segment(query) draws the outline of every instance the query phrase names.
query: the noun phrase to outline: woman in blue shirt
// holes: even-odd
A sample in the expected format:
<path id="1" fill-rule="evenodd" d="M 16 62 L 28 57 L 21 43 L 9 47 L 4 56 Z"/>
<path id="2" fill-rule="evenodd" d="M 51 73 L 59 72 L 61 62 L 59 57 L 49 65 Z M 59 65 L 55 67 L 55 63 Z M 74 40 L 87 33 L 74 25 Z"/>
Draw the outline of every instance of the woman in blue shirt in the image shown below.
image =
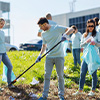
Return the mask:
<path id="1" fill-rule="evenodd" d="M 99 40 L 100 42 L 100 36 L 98 32 L 97 32 L 95 28 L 95 24 L 94 20 L 90 19 L 87 21 L 87 24 L 86 31 L 82 36 L 81 43 L 81 47 L 84 47 L 84 51 L 85 49 L 90 42 L 90 45 L 95 45 L 95 46 L 98 50 L 98 46 L 100 46 Z M 83 93 L 83 91 L 82 93 L 85 81 L 85 77 L 88 70 L 88 64 L 84 61 L 86 60 L 83 60 L 81 66 L 80 80 L 79 83 L 79 91 L 78 91 L 72 95 L 78 95 Z M 95 95 L 95 91 L 97 83 L 97 69 L 92 75 L 92 88 L 91 92 L 87 95 L 90 96 L 94 96 Z"/>
<path id="2" fill-rule="evenodd" d="M 71 37 L 72 43 L 72 52 L 74 60 L 74 65 L 77 66 L 77 62 L 80 66 L 81 65 L 80 54 L 80 46 L 81 36 L 82 36 L 80 32 L 79 33 L 77 27 L 73 25 L 74 26 L 70 26 L 74 29 L 74 31 Z"/>
<path id="3" fill-rule="evenodd" d="M 5 21 L 3 18 L 0 18 L 0 63 L 1 65 L 1 61 L 6 65 L 8 69 L 7 74 L 7 75 L 8 88 L 14 88 L 14 86 L 12 85 L 9 86 L 9 85 L 11 82 L 11 74 L 13 66 L 12 65 L 9 58 L 8 57 L 6 53 L 5 39 L 5 37 L 4 33 L 1 29 L 4 27 Z"/>

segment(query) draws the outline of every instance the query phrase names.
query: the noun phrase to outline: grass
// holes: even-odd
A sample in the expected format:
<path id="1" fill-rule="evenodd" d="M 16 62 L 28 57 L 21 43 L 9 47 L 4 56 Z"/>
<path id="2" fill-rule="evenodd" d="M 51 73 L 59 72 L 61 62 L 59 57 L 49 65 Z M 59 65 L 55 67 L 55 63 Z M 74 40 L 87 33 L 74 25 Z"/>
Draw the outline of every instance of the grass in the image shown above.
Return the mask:
<path id="1" fill-rule="evenodd" d="M 39 52 L 37 51 L 15 51 L 11 52 L 7 52 L 8 55 L 12 63 L 13 67 L 13 71 L 16 77 L 20 75 L 24 71 L 32 65 L 35 61 L 39 54 Z M 78 88 L 80 75 L 80 66 L 74 66 L 73 58 L 71 53 L 67 53 L 69 54 L 65 57 L 65 61 L 64 65 L 66 68 L 66 70 L 64 70 L 65 75 L 69 78 L 65 78 L 65 86 L 68 88 Z M 30 69 L 22 76 L 20 77 L 19 82 L 18 80 L 15 84 L 17 85 L 22 84 L 30 84 L 31 80 L 32 82 L 33 77 L 34 77 L 41 82 L 45 81 L 44 80 L 44 71 L 45 57 L 41 60 L 42 61 L 36 64 Z M 84 91 L 89 91 L 90 89 L 92 79 L 90 75 L 87 72 L 86 80 L 84 88 Z M 3 63 L 1 63 L 0 68 L 0 83 L 1 85 L 5 85 L 6 83 L 2 81 L 3 67 Z M 56 71 L 54 66 L 53 71 L 51 76 L 51 80 L 52 78 L 53 80 L 57 79 L 57 76 Z M 99 87 L 100 82 L 100 78 L 99 78 L 98 78 L 98 82 L 97 87 Z M 100 77 L 100 71 L 97 71 L 97 73 L 98 77 Z M 24 78 L 24 80 L 21 79 Z M 82 54 L 81 55 L 82 57 Z M 82 62 L 82 59 L 81 60 Z"/>

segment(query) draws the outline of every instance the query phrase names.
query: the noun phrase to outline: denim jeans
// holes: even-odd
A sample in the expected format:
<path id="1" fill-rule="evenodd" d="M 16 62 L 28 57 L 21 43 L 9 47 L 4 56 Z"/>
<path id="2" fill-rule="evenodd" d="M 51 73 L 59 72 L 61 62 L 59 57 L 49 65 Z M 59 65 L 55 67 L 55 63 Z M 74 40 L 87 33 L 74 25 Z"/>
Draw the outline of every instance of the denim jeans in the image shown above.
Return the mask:
<path id="1" fill-rule="evenodd" d="M 74 60 L 74 65 L 77 66 L 77 62 L 80 66 L 81 65 L 80 56 L 80 48 L 76 48 L 78 49 L 72 49 L 72 52 Z"/>
<path id="2" fill-rule="evenodd" d="M 80 77 L 79 86 L 79 90 L 83 90 L 83 88 L 85 81 L 85 77 L 88 70 L 88 67 L 86 66 L 88 66 L 86 62 L 84 60 L 82 61 L 81 70 Z M 97 83 L 97 69 L 92 75 L 92 90 L 95 90 Z M 95 67 L 95 66 L 94 65 L 94 67 Z"/>
<path id="3" fill-rule="evenodd" d="M 45 76 L 44 83 L 44 90 L 42 95 L 44 96 L 42 97 L 46 97 L 47 99 L 49 90 L 50 82 L 50 78 L 54 64 L 56 67 L 57 74 L 58 80 L 58 91 L 59 97 L 63 97 L 64 95 L 64 58 L 62 57 L 57 57 L 53 58 L 49 57 L 46 57 L 45 68 L 45 73 L 44 78 Z"/>
<path id="4" fill-rule="evenodd" d="M 1 61 L 6 65 L 8 69 L 7 74 L 7 81 L 9 85 L 11 82 L 11 74 L 13 66 L 12 65 L 9 58 L 8 57 L 6 53 L 0 53 L 0 63 L 1 65 Z"/>

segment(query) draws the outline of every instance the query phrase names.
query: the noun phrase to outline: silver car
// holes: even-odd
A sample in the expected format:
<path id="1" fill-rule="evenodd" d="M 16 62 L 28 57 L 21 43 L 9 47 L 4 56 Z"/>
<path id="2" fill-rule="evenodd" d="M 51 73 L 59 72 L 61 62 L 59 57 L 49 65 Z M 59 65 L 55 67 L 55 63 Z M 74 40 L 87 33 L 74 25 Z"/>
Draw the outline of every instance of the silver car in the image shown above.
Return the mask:
<path id="1" fill-rule="evenodd" d="M 6 50 L 9 51 L 13 51 L 18 50 L 17 46 L 6 43 L 5 42 L 6 48 Z"/>

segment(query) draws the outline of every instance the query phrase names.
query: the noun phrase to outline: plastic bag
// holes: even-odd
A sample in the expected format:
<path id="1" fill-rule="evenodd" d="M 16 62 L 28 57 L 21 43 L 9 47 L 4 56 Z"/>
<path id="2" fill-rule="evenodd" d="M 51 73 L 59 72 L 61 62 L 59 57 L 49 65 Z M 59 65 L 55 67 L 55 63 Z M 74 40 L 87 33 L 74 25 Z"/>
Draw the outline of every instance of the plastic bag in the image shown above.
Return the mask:
<path id="1" fill-rule="evenodd" d="M 63 42 L 63 46 L 64 56 L 68 55 L 67 54 L 66 52 L 68 45 L 68 41 L 67 40 Z"/>
<path id="2" fill-rule="evenodd" d="M 8 82 L 7 81 L 7 72 L 8 68 L 5 66 L 7 65 L 3 65 L 3 74 L 2 81 Z M 11 77 L 11 81 L 15 80 L 16 78 L 16 76 L 15 76 L 13 71 L 12 70 Z"/>
<path id="3" fill-rule="evenodd" d="M 100 68 L 100 58 L 98 54 L 97 53 L 96 49 L 94 45 L 90 45 L 90 43 L 86 48 L 83 53 L 83 57 L 82 55 L 83 60 L 85 60 L 85 61 L 88 65 L 88 70 L 90 75 L 92 75 L 94 71 L 95 72 L 98 68 L 99 66 Z"/>

